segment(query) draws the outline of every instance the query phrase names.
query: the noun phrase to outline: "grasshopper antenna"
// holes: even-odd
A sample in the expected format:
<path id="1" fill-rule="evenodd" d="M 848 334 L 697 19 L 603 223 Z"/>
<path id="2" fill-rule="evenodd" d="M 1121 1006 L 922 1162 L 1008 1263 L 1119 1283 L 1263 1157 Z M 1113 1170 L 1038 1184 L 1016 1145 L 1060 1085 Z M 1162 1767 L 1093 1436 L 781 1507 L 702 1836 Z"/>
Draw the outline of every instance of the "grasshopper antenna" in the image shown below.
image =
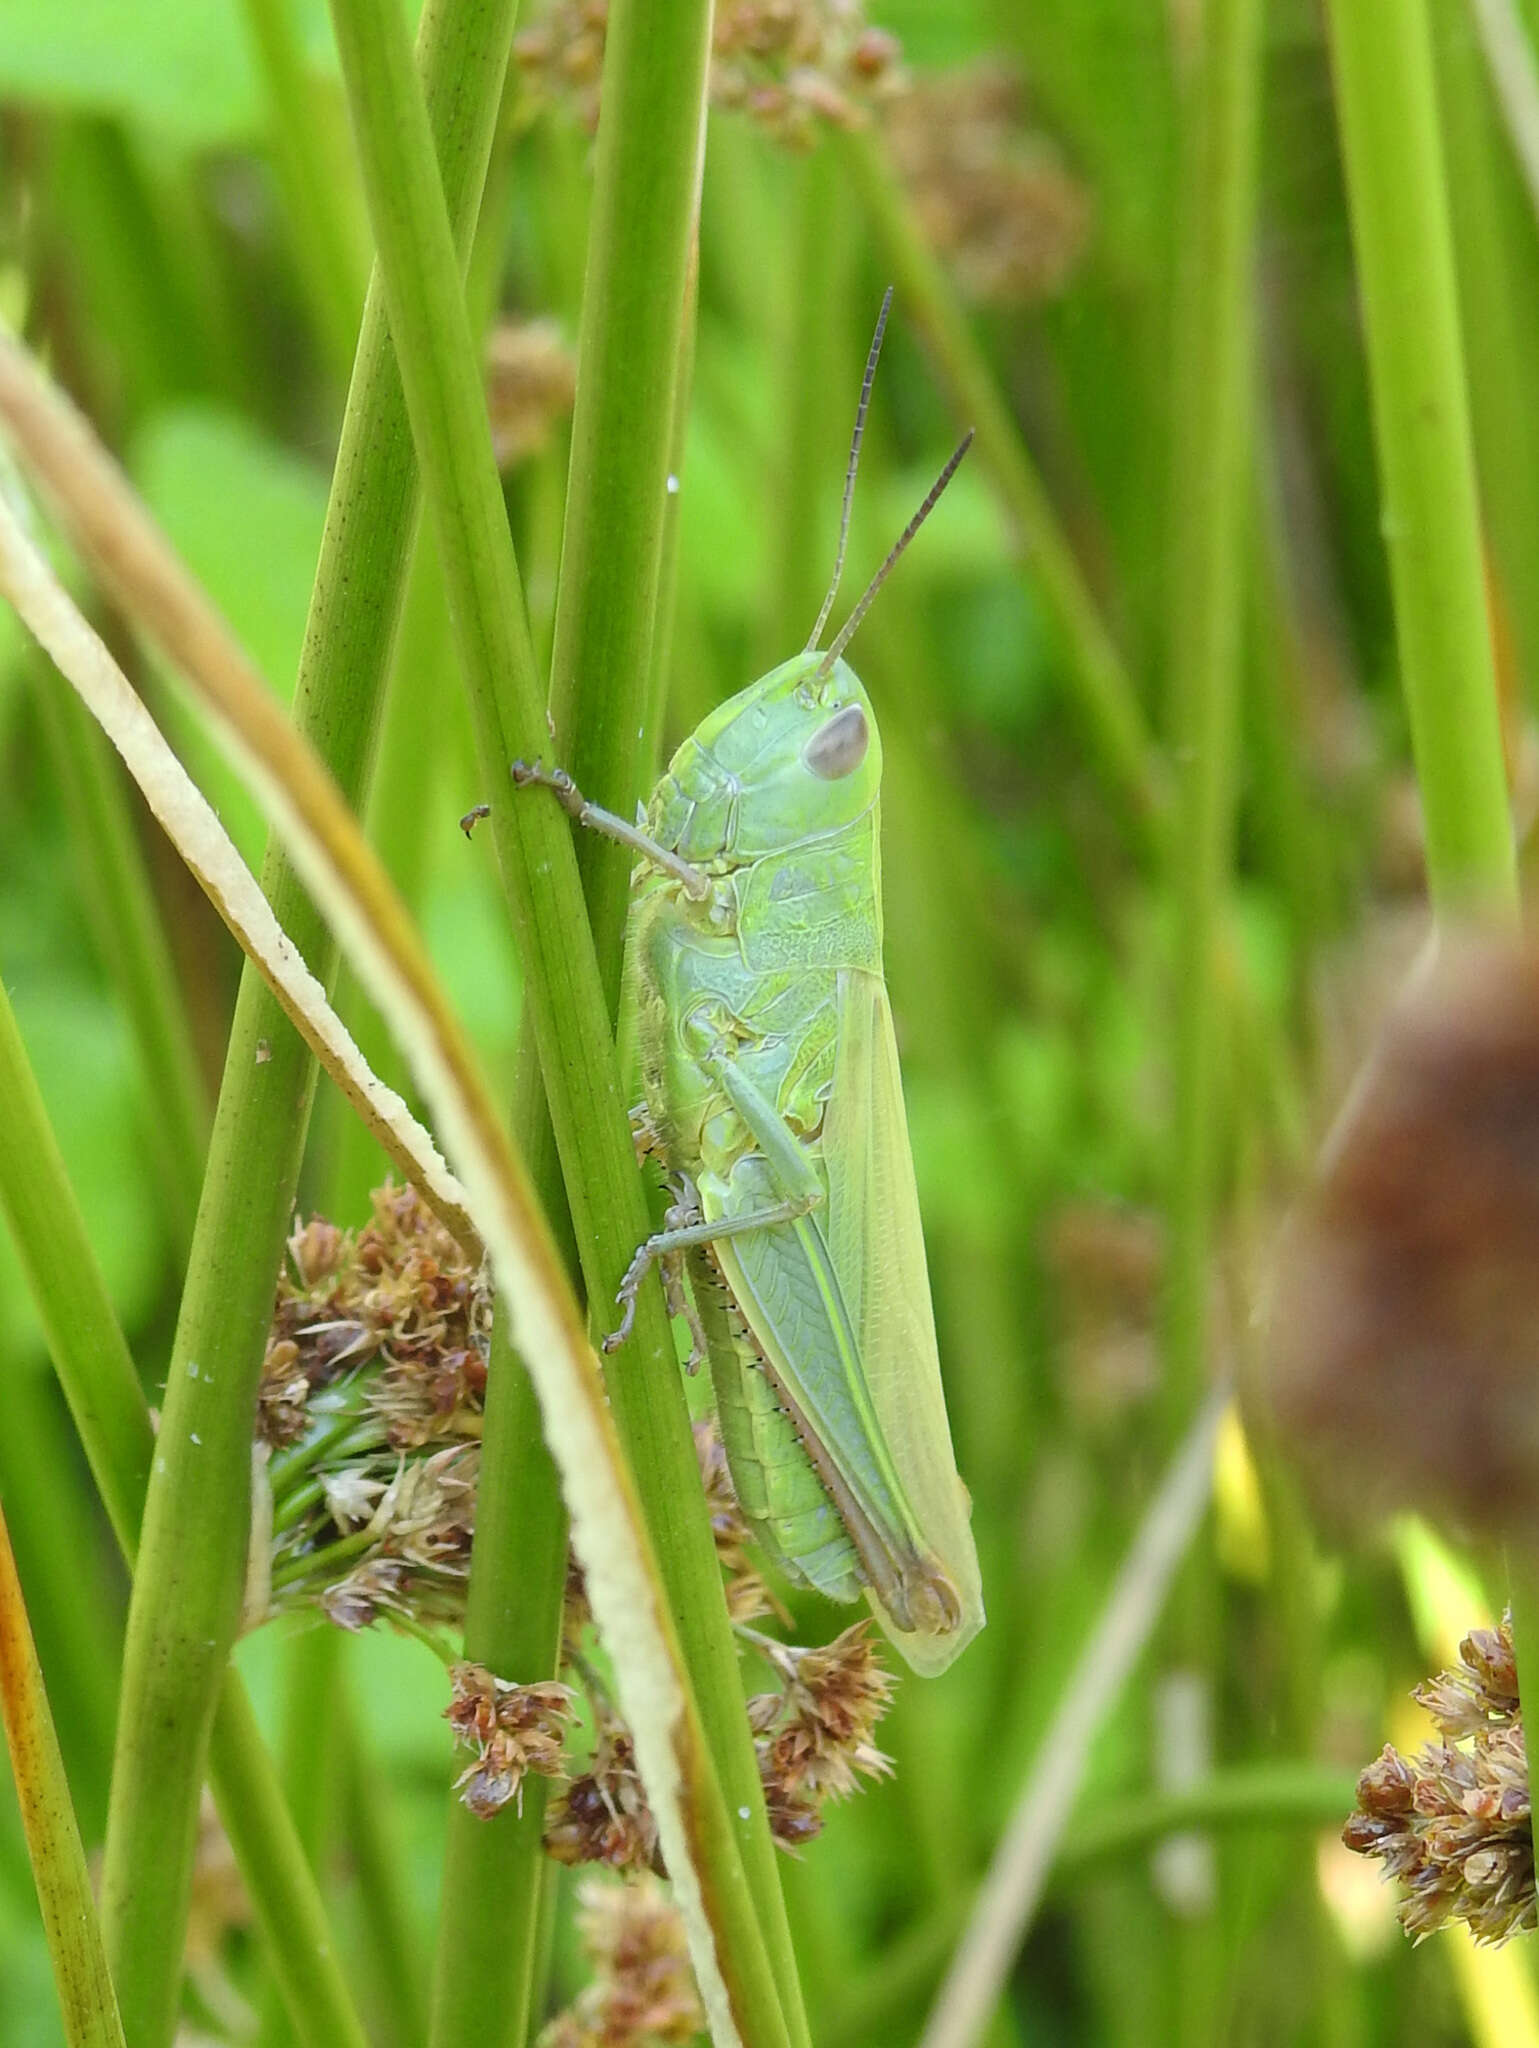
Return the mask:
<path id="1" fill-rule="evenodd" d="M 824 681 L 855 633 L 878 592 L 946 489 L 973 441 L 975 431 L 970 428 L 944 466 L 936 480 L 871 580 L 848 618 L 823 656 L 816 672 L 815 681 Z"/>
<path id="2" fill-rule="evenodd" d="M 845 559 L 854 490 L 865 423 L 894 289 L 889 284 L 884 294 L 870 347 L 857 407 L 847 467 L 835 564 L 831 583 L 804 651 L 810 652 L 816 649 L 836 597 Z"/>

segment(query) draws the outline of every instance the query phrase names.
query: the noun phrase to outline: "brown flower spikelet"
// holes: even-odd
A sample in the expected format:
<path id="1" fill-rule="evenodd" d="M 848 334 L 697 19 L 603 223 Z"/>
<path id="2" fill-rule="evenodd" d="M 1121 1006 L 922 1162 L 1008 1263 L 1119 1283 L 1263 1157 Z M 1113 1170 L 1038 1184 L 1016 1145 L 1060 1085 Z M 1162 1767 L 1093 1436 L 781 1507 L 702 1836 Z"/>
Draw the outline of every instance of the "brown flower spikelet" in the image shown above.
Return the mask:
<path id="1" fill-rule="evenodd" d="M 595 1751 L 589 1770 L 573 1779 L 548 1807 L 544 1832 L 545 1849 L 556 1861 L 572 1865 L 592 1861 L 621 1872 L 660 1867 L 657 1829 L 635 1766 L 633 1737 L 612 1712 L 602 1714 Z"/>
<path id="2" fill-rule="evenodd" d="M 463 1803 L 478 1818 L 488 1818 L 513 1801 L 522 1811 L 522 1783 L 529 1771 L 552 1778 L 561 1774 L 564 1764 L 564 1741 L 574 1696 L 569 1687 L 549 1680 L 521 1686 L 501 1679 L 482 1666 L 462 1661 L 451 1668 L 452 1697 L 444 1712 L 459 1740 L 476 1751 L 475 1761 L 454 1781 Z"/>
<path id="3" fill-rule="evenodd" d="M 1285 1232 L 1268 1308 L 1267 1383 L 1279 1423 L 1304 1457 L 1320 1490 L 1346 1514 L 1361 1519 L 1401 1505 L 1442 1513 L 1469 1530 L 1501 1534 L 1527 1527 L 1539 1496 L 1539 1258 L 1539 953 L 1532 948 L 1444 941 L 1439 965 L 1420 976 L 1393 1009 L 1313 1187 Z"/>
<path id="4" fill-rule="evenodd" d="M 372 1193 L 373 1219 L 355 1235 L 317 1217 L 295 1230 L 288 1247 L 293 1271 L 280 1273 L 274 1317 L 260 1386 L 258 1436 L 276 1447 L 296 1442 L 306 1431 L 309 1398 L 368 1362 L 381 1361 L 368 1397 L 392 1444 L 402 1449 L 440 1437 L 478 1435 L 485 1388 L 488 1293 L 479 1273 L 413 1188 L 386 1185 Z"/>
<path id="5" fill-rule="evenodd" d="M 259 1524 L 271 1531 L 267 1611 L 317 1604 L 341 1627 L 365 1628 L 382 1613 L 402 1613 L 432 1627 L 461 1621 L 475 1516 L 490 1310 L 486 1281 L 412 1189 L 386 1185 L 372 1194 L 373 1216 L 364 1229 L 349 1233 L 318 1217 L 296 1229 L 280 1281 L 259 1396 L 257 1426 L 267 1510 Z"/>
<path id="6" fill-rule="evenodd" d="M 682 1918 L 660 1882 L 645 1876 L 619 1885 L 590 1878 L 578 1890 L 577 1930 L 595 1976 L 571 2009 L 551 2022 L 539 2035 L 539 2048 L 660 2048 L 693 2042 L 704 2029 L 705 2019 L 693 1978 Z"/>
<path id="7" fill-rule="evenodd" d="M 799 1648 L 758 1639 L 760 1649 L 785 1682 L 782 1692 L 755 1696 L 748 1704 L 773 1833 L 787 1846 L 800 1846 L 820 1828 L 819 1807 L 825 1798 L 843 1799 L 858 1789 L 860 1778 L 891 1775 L 891 1761 L 874 1745 L 874 1730 L 892 1697 L 895 1682 L 879 1661 L 869 1619 L 862 1619 L 822 1648 Z"/>
<path id="8" fill-rule="evenodd" d="M 1358 1806 L 1342 1830 L 1348 1848 L 1383 1861 L 1385 1874 L 1403 1887 L 1396 1912 L 1407 1933 L 1417 1942 L 1451 1921 L 1465 1922 L 1477 1941 L 1497 1945 L 1537 1924 L 1534 1854 L 1526 1747 L 1518 1695 L 1509 1615 L 1497 1629 L 1475 1630 L 1461 1645 L 1459 1666 L 1415 1690 L 1413 1697 L 1428 1709 L 1443 1739 L 1409 1760 L 1388 1744 L 1357 1781 Z"/>
<path id="9" fill-rule="evenodd" d="M 310 1569 L 290 1581 L 290 1594 L 299 1601 L 316 1599 L 334 1624 L 355 1631 L 368 1626 L 383 1613 L 401 1612 L 426 1625 L 456 1625 L 461 1621 L 472 1550 L 480 1449 L 477 1443 L 456 1443 L 413 1457 L 393 1456 L 388 1475 L 370 1476 L 365 1468 L 353 1464 L 322 1476 L 323 1493 L 332 1529 L 367 1528 L 373 1537 L 369 1549 L 339 1577 L 329 1578 L 326 1544 L 296 1558 Z"/>

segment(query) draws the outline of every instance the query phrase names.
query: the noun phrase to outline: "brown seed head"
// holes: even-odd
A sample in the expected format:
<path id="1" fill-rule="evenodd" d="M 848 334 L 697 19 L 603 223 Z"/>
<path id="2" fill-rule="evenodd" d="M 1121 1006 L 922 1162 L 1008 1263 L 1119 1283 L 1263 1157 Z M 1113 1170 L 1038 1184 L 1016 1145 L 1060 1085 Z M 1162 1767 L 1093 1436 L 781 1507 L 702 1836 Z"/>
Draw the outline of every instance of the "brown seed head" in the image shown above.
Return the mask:
<path id="1" fill-rule="evenodd" d="M 1308 1460 L 1322 1488 L 1346 1511 L 1369 1516 L 1400 1504 L 1443 1512 L 1468 1528 L 1495 1533 L 1528 1527 L 1539 1497 L 1539 1256 L 1539 951 L 1487 944 L 1451 948 L 1395 1005 L 1312 1188 L 1289 1226 L 1278 1261 L 1268 1316 L 1268 1382 L 1279 1421 Z"/>
<path id="2" fill-rule="evenodd" d="M 891 1698 L 895 1683 L 880 1662 L 868 1620 L 863 1619 L 822 1649 L 763 1644 L 764 1652 L 784 1680 L 782 1693 L 757 1696 L 748 1707 L 763 1779 L 772 1809 L 799 1811 L 828 1797 L 844 1798 L 857 1789 L 860 1776 L 876 1778 L 891 1774 L 891 1761 L 874 1745 L 874 1731 Z"/>
<path id="3" fill-rule="evenodd" d="M 293 1270 L 281 1272 L 260 1394 L 259 1432 L 268 1442 L 286 1443 L 303 1434 L 303 1402 L 349 1374 L 378 1361 L 367 1395 L 396 1445 L 403 1447 L 439 1438 L 480 1434 L 490 1305 L 484 1279 L 413 1189 L 387 1184 L 373 1193 L 373 1220 L 355 1235 L 316 1217 L 296 1231 L 288 1244 Z"/>

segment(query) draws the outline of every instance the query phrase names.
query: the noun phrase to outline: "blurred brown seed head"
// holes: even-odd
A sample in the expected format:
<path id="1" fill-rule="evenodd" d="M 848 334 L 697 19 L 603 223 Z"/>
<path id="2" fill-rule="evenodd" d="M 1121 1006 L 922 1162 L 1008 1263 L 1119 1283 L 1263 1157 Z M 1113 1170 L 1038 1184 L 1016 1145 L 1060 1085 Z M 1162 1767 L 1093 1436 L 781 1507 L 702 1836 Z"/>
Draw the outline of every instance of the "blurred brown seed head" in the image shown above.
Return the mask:
<path id="1" fill-rule="evenodd" d="M 1500 1532 L 1530 1524 L 1539 1498 L 1539 955 L 1532 948 L 1466 940 L 1416 976 L 1391 1013 L 1331 1141 L 1314 1185 L 1284 1233 L 1267 1312 L 1268 1378 L 1275 1414 L 1329 1499 L 1350 1515 L 1370 1516 L 1400 1505 L 1440 1512 L 1473 1531 Z"/>
<path id="2" fill-rule="evenodd" d="M 546 2027 L 539 2037 L 539 2048 L 657 2048 L 694 2042 L 706 2026 L 690 1966 L 682 1917 L 661 1882 L 644 1876 L 619 1885 L 589 1878 L 579 1887 L 577 1925 L 594 1977 L 573 2006 Z"/>
<path id="3" fill-rule="evenodd" d="M 572 410 L 575 396 L 575 360 L 553 321 L 501 319 L 492 330 L 486 348 L 486 387 L 494 450 L 499 469 L 505 472 L 544 447 L 555 424 Z"/>
<path id="4" fill-rule="evenodd" d="M 721 0 L 714 14 L 709 92 L 712 106 L 744 112 L 774 140 L 795 150 L 812 147 L 823 124 L 851 128 L 865 123 L 871 107 L 903 89 L 900 48 L 895 38 L 867 23 L 860 0 Z M 514 39 L 524 89 L 535 101 L 567 101 L 591 133 L 597 124 L 607 13 L 606 0 L 556 0 Z"/>
<path id="5" fill-rule="evenodd" d="M 885 109 L 884 122 L 894 156 L 932 246 L 949 262 L 965 295 L 982 303 L 1021 306 L 1063 291 L 1085 248 L 1092 217 L 1087 187 L 1072 174 L 1055 144 L 1028 120 L 1019 79 L 998 63 L 983 63 L 958 72 L 917 76 Z"/>
<path id="6" fill-rule="evenodd" d="M 1149 1213 L 1104 1202 L 1076 1201 L 1063 1204 L 1049 1217 L 1043 1244 L 1044 1263 L 1053 1287 L 1064 1396 L 1089 1425 L 1113 1421 L 1153 1393 L 1158 1382 L 1155 1321 L 1165 1242 L 1159 1220 Z"/>
<path id="7" fill-rule="evenodd" d="M 249 1928 L 253 1919 L 253 1909 L 233 1849 L 216 1812 L 211 1795 L 205 1790 L 201 1797 L 186 1937 L 186 1958 L 194 1972 L 217 1965 L 232 1930 Z"/>

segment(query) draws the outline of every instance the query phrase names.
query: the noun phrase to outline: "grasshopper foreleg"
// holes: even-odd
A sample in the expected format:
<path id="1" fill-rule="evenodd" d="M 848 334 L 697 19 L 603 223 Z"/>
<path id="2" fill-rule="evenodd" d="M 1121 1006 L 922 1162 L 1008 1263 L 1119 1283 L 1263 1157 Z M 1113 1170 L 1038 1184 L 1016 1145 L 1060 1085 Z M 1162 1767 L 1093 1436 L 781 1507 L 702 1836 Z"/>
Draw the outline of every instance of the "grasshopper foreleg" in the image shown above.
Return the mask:
<path id="1" fill-rule="evenodd" d="M 646 860 L 674 877 L 694 901 L 707 902 L 714 891 L 709 877 L 615 813 L 588 802 L 565 770 L 515 760 L 509 768 L 512 779 L 517 788 L 536 786 L 550 790 L 576 823 L 628 846 Z"/>
<path id="2" fill-rule="evenodd" d="M 625 1340 L 633 1327 L 637 1295 L 650 1265 L 655 1262 L 663 1263 L 666 1284 L 669 1265 L 685 1250 L 724 1238 L 791 1222 L 804 1215 L 822 1199 L 821 1192 L 808 1192 L 740 1215 L 707 1221 L 691 1208 L 677 1206 L 669 1210 L 665 1229 L 649 1237 L 638 1249 L 615 1297 L 623 1310 L 620 1326 L 603 1339 L 602 1348 L 606 1354 L 615 1351 Z M 704 1352 L 704 1335 L 694 1314 L 688 1313 L 693 1342 Z"/>

